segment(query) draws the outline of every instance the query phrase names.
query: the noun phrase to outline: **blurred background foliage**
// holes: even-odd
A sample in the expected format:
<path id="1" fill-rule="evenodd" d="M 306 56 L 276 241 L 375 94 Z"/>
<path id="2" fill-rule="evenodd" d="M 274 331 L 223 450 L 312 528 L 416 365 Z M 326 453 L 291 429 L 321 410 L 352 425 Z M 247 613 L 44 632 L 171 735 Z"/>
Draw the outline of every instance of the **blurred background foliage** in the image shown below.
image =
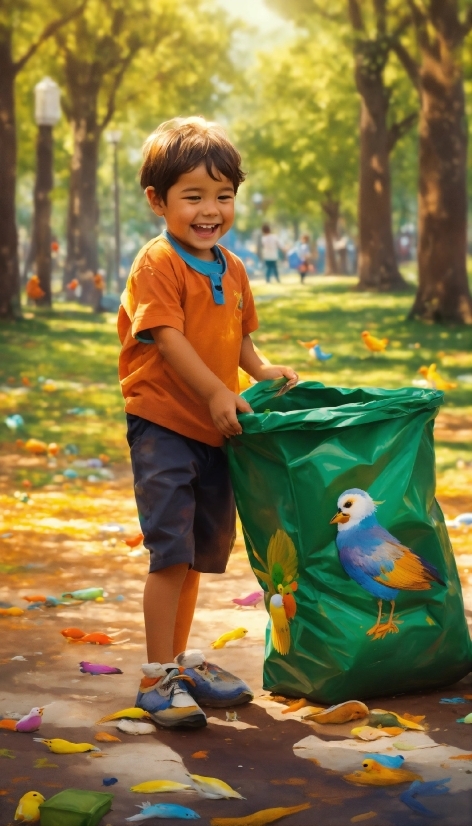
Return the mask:
<path id="1" fill-rule="evenodd" d="M 23 282 L 35 268 L 28 256 L 32 233 L 36 133 L 33 112 L 34 85 L 47 74 L 59 84 L 64 115 L 54 131 L 53 235 L 59 246 L 55 264 L 56 293 L 77 277 L 82 287 L 96 272 L 104 273 L 109 288 L 115 268 L 114 146 L 106 140 L 110 129 L 121 135 L 117 147 L 119 171 L 121 248 L 119 291 L 137 249 L 160 229 L 137 184 L 141 147 L 146 137 L 163 119 L 197 114 L 223 122 L 240 148 L 248 177 L 238 196 L 235 229 L 241 243 L 256 244 L 261 223 L 269 221 L 281 232 L 286 248 L 307 231 L 313 244 L 324 233 L 329 250 L 349 236 L 352 250 L 357 249 L 359 287 L 381 291 L 405 288 L 395 260 L 400 232 L 409 232 L 412 250 L 425 250 L 438 238 L 439 255 L 419 257 L 419 294 L 424 290 L 417 316 L 426 320 L 471 323 L 472 300 L 467 291 L 464 255 L 454 257 L 445 215 L 449 198 L 449 224 L 457 226 L 461 219 L 461 185 L 449 194 L 447 166 L 462 162 L 461 157 L 449 157 L 447 135 L 437 147 L 436 169 L 421 167 L 421 136 L 427 134 L 425 92 L 413 77 L 425 75 L 425 37 L 430 45 L 429 59 L 439 49 L 434 70 L 442 83 L 438 100 L 450 114 L 455 111 L 447 71 L 465 92 L 465 122 L 469 115 L 472 86 L 472 0 L 447 0 L 449 19 L 428 0 L 334 0 L 328 5 L 317 0 L 242 0 L 238 5 L 224 0 L 86 0 L 4 0 L 4 25 L 13 41 L 13 56 L 28 55 L 39 33 L 39 44 L 16 77 L 18 152 L 17 206 Z M 442 178 L 430 222 L 423 221 L 423 239 L 416 245 L 419 199 L 421 216 L 421 192 Z M 441 292 L 458 296 L 441 318 Z M 449 287 L 444 280 L 447 267 L 433 265 L 443 255 L 454 273 Z M 457 47 L 446 30 L 452 20 L 460 34 Z M 471 171 L 470 154 L 458 177 L 463 181 Z M 271 14 L 279 26 L 271 29 L 263 22 Z M 464 139 L 456 122 L 457 146 Z M 375 147 L 371 136 L 376 132 L 382 137 Z M 82 294 L 82 301 L 94 304 L 92 296 Z M 71 220 L 75 203 L 80 218 Z M 326 272 L 349 271 L 327 266 Z"/>
<path id="2" fill-rule="evenodd" d="M 287 35 L 265 46 L 244 20 L 205 0 L 179 0 L 179 4 L 162 0 L 152 3 L 151 21 L 142 0 L 108 2 L 89 0 L 86 11 L 88 31 L 93 31 L 93 41 L 88 43 L 88 60 L 96 48 L 104 49 L 107 22 L 118 7 L 126 18 L 125 32 L 128 44 L 133 35 L 130 25 L 133 20 L 141 42 L 116 94 L 115 111 L 110 125 L 122 131 L 119 153 L 122 221 L 125 253 L 131 256 L 156 227 L 136 181 L 143 139 L 163 120 L 178 115 L 198 114 L 223 121 L 241 149 L 248 179 L 239 196 L 237 227 L 245 233 L 260 223 L 260 212 L 254 208 L 253 193 L 263 191 L 265 218 L 321 232 L 323 217 L 320 203 L 327 192 L 340 199 L 343 218 L 351 231 L 355 233 L 357 193 L 359 99 L 354 86 L 352 53 L 348 47 L 349 30 L 323 19 L 318 26 L 288 28 Z M 25 239 L 31 228 L 35 158 L 34 85 L 47 74 L 61 86 L 64 106 L 70 105 L 65 78 L 64 52 L 53 38 L 47 41 L 17 77 L 18 171 L 18 220 Z M 416 130 L 412 130 L 397 144 L 392 157 L 393 205 L 395 227 L 413 220 L 416 214 L 417 145 Z M 64 246 L 68 191 L 73 139 L 68 119 L 63 117 L 55 130 L 55 174 L 53 231 Z M 100 253 L 102 266 L 113 239 L 112 149 L 101 139 L 98 188 L 100 211 Z M 417 105 L 414 91 L 394 55 L 385 69 L 395 117 L 406 116 Z M 17 26 L 15 49 L 20 53 L 34 26 L 34 18 L 44 19 L 43 9 L 50 13 L 60 11 L 71 0 L 31 0 L 27 13 L 17 12 L 23 23 Z M 71 32 L 64 36 L 68 47 L 85 57 L 82 43 Z M 99 115 L 103 117 L 109 88 L 106 77 L 98 97 Z M 162 34 L 162 19 L 173 33 L 163 38 L 153 28 L 153 18 Z M 468 74 L 472 77 L 472 52 L 468 49 Z"/>

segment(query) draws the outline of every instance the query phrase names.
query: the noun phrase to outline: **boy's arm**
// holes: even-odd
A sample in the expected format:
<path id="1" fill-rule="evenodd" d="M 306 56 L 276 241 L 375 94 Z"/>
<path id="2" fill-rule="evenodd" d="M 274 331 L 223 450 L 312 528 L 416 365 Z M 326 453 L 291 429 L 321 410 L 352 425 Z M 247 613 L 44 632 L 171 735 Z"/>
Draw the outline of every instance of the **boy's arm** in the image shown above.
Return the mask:
<path id="1" fill-rule="evenodd" d="M 289 380 L 298 381 L 298 375 L 291 367 L 280 365 L 264 364 L 255 351 L 250 335 L 245 335 L 243 339 L 241 347 L 239 365 L 258 382 L 267 379 L 273 379 L 285 377 Z"/>
<path id="2" fill-rule="evenodd" d="M 242 429 L 237 418 L 236 411 L 247 412 L 252 412 L 250 405 L 239 395 L 230 391 L 220 379 L 209 369 L 198 355 L 190 343 L 180 331 L 172 327 L 160 326 L 150 330 L 161 355 L 184 381 L 202 398 L 207 402 L 212 419 L 218 431 L 228 438 L 242 433 Z"/>

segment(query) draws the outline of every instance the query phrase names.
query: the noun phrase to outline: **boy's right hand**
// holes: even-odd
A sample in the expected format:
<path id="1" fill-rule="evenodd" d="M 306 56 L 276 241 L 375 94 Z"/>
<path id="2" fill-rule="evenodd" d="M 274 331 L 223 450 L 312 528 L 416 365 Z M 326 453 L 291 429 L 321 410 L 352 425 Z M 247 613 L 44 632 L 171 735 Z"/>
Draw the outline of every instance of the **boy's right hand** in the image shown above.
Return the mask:
<path id="1" fill-rule="evenodd" d="M 242 428 L 237 418 L 237 411 L 248 413 L 254 412 L 247 401 L 237 394 L 224 387 L 215 392 L 209 399 L 209 407 L 211 416 L 214 424 L 218 431 L 228 438 L 242 433 Z"/>

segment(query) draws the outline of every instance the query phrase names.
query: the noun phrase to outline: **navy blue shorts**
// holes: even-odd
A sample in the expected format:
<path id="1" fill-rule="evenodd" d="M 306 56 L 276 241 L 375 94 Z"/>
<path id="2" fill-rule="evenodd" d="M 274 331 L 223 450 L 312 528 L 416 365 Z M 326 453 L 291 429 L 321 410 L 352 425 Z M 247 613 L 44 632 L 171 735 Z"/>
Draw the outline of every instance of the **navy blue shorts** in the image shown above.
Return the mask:
<path id="1" fill-rule="evenodd" d="M 229 475 L 227 459 L 222 449 L 187 437 L 135 415 L 127 414 L 128 433 L 127 437 L 130 448 L 136 501 L 145 546 L 150 552 L 150 573 L 183 562 L 201 573 L 224 573 L 235 538 L 235 504 Z"/>

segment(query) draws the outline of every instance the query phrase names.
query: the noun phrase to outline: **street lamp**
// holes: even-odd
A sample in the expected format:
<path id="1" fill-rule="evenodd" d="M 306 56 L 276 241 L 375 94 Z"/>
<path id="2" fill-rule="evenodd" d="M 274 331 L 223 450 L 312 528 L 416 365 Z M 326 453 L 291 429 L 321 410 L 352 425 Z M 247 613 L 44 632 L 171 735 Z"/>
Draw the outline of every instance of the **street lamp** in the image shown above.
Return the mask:
<path id="1" fill-rule="evenodd" d="M 51 306 L 51 201 L 50 194 L 53 187 L 53 139 L 52 130 L 59 120 L 61 115 L 60 104 L 60 88 L 51 78 L 47 77 L 35 85 L 35 119 L 38 129 L 36 148 L 36 177 L 34 195 L 33 247 L 36 266 L 36 273 L 39 279 L 39 285 L 44 294 L 40 302 Z"/>
<path id="2" fill-rule="evenodd" d="M 110 130 L 105 135 L 106 141 L 113 146 L 114 152 L 114 224 L 115 246 L 115 272 L 117 284 L 117 289 L 120 290 L 120 271 L 121 253 L 120 230 L 119 190 L 118 163 L 118 145 L 121 138 L 121 131 L 117 130 Z"/>

